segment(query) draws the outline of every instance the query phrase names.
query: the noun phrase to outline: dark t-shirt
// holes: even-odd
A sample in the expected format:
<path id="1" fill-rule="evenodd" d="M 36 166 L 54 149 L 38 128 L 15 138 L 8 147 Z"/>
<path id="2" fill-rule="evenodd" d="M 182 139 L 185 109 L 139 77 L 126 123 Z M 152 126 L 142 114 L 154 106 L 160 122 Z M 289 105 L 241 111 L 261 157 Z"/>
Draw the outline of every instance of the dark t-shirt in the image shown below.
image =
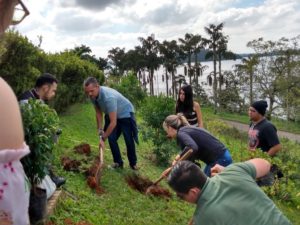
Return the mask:
<path id="1" fill-rule="evenodd" d="M 193 149 L 193 153 L 189 160 L 193 161 L 199 159 L 207 164 L 213 163 L 214 162 L 223 155 L 226 149 L 225 145 L 223 144 L 217 139 L 209 133 L 209 132 L 202 128 L 189 126 L 186 126 L 179 129 L 177 135 L 177 143 L 183 150 L 181 154 L 182 155 L 190 149 Z"/>
<path id="2" fill-rule="evenodd" d="M 29 90 L 20 95 L 19 100 L 21 103 L 24 102 L 28 101 L 31 98 L 36 99 L 40 99 L 39 95 L 38 95 L 34 89 L 30 89 L 32 90 Z"/>
<path id="3" fill-rule="evenodd" d="M 266 119 L 263 120 L 256 124 L 251 123 L 250 126 L 248 133 L 248 144 L 251 149 L 254 149 L 259 148 L 263 151 L 268 153 L 269 149 L 278 144 L 280 144 L 279 139 L 277 135 L 277 130 L 275 126 Z"/>

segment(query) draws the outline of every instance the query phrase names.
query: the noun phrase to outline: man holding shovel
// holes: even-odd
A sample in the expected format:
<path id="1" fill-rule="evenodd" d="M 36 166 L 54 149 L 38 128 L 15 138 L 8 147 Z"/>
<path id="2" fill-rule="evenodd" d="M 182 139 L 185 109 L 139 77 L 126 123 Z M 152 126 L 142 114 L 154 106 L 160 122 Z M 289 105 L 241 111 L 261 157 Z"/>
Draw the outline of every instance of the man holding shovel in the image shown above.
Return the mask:
<path id="1" fill-rule="evenodd" d="M 138 169 L 137 165 L 137 159 L 136 155 L 135 142 L 138 143 L 138 133 L 135 119 L 134 114 L 134 109 L 132 103 L 120 93 L 112 88 L 101 86 L 98 83 L 97 79 L 93 77 L 88 77 L 84 82 L 84 89 L 85 93 L 89 96 L 92 102 L 95 107 L 96 114 L 97 126 L 99 133 L 102 137 L 99 144 L 104 149 L 105 145 L 104 144 L 105 140 L 108 139 L 111 150 L 113 157 L 114 162 L 111 167 L 114 168 L 123 168 L 123 161 L 117 141 L 121 134 L 123 133 L 127 149 L 127 155 L 131 169 L 136 170 Z M 105 114 L 104 118 L 105 122 L 104 129 L 102 125 L 103 113 Z"/>
<path id="2" fill-rule="evenodd" d="M 189 161 L 182 161 L 177 163 L 172 170 L 168 178 L 168 183 L 177 194 L 177 196 L 186 201 L 197 205 L 193 218 L 193 224 L 198 225 L 202 224 L 211 225 L 228 225 L 237 224 L 241 225 L 245 224 L 250 225 L 292 225 L 289 221 L 276 206 L 272 200 L 262 191 L 254 180 L 265 175 L 270 171 L 270 163 L 264 159 L 256 158 L 243 163 L 235 163 L 225 168 L 217 164 L 211 170 L 213 178 L 208 178 L 197 165 Z"/>

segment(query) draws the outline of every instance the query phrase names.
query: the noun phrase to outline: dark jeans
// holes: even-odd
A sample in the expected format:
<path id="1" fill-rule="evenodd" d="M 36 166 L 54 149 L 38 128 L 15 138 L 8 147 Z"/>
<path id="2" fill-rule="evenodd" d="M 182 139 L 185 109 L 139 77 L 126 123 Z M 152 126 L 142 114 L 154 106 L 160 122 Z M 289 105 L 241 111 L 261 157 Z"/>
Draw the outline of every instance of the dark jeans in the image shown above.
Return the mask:
<path id="1" fill-rule="evenodd" d="M 218 164 L 225 167 L 229 165 L 233 162 L 230 154 L 228 149 L 227 148 L 223 155 L 219 158 L 213 163 L 207 164 L 205 168 L 204 167 L 204 172 L 209 178 L 211 175 L 211 168 L 217 164 Z"/>
<path id="2" fill-rule="evenodd" d="M 108 139 L 111 150 L 113 157 L 114 162 L 120 164 L 118 165 L 123 165 L 123 162 L 121 154 L 118 143 L 118 139 L 120 136 L 122 132 L 123 134 L 127 149 L 127 156 L 131 167 L 136 165 L 137 161 L 135 144 L 134 139 L 135 141 L 134 136 L 137 134 L 136 127 L 133 126 L 136 125 L 135 121 L 134 114 L 132 113 L 130 118 L 127 118 L 117 119 L 117 123 L 116 126 L 111 134 L 109 135 Z M 105 123 L 104 130 L 106 130 L 110 122 L 109 117 L 108 115 L 105 115 Z"/>

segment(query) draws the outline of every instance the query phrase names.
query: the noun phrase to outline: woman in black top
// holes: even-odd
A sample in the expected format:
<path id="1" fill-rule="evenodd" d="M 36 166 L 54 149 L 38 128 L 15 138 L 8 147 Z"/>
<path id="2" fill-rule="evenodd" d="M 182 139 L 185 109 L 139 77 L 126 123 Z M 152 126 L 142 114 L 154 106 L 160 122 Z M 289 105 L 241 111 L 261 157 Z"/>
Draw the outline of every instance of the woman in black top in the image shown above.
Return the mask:
<path id="1" fill-rule="evenodd" d="M 203 123 L 201 109 L 199 103 L 195 101 L 193 101 L 193 93 L 191 85 L 185 85 L 180 88 L 177 102 L 176 103 L 176 113 L 183 113 L 190 125 L 203 128 Z"/>
<path id="2" fill-rule="evenodd" d="M 227 166 L 233 162 L 228 149 L 225 146 L 225 145 L 203 128 L 196 127 L 190 126 L 185 117 L 181 114 L 171 115 L 166 118 L 163 124 L 163 127 L 166 132 L 168 137 L 171 138 L 177 139 L 177 144 L 181 147 L 182 151 L 179 155 L 177 155 L 173 163 L 174 164 L 184 153 L 190 149 L 194 150 L 192 154 L 188 160 L 193 161 L 198 160 L 198 159 L 206 163 L 206 168 L 205 166 L 204 173 L 208 176 L 210 176 L 210 170 L 215 164 L 219 164 L 223 166 Z"/>

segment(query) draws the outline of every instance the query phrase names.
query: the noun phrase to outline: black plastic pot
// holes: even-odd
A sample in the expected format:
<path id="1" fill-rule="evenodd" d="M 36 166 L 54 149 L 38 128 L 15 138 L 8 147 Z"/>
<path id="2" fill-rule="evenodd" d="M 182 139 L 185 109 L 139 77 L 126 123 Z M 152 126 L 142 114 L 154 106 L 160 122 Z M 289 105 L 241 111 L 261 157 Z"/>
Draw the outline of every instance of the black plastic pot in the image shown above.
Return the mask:
<path id="1" fill-rule="evenodd" d="M 42 225 L 44 224 L 44 220 L 46 216 L 47 198 L 46 190 L 45 189 L 37 188 L 33 188 L 35 189 L 31 190 L 29 208 L 29 213 L 30 221 L 31 225 Z"/>

